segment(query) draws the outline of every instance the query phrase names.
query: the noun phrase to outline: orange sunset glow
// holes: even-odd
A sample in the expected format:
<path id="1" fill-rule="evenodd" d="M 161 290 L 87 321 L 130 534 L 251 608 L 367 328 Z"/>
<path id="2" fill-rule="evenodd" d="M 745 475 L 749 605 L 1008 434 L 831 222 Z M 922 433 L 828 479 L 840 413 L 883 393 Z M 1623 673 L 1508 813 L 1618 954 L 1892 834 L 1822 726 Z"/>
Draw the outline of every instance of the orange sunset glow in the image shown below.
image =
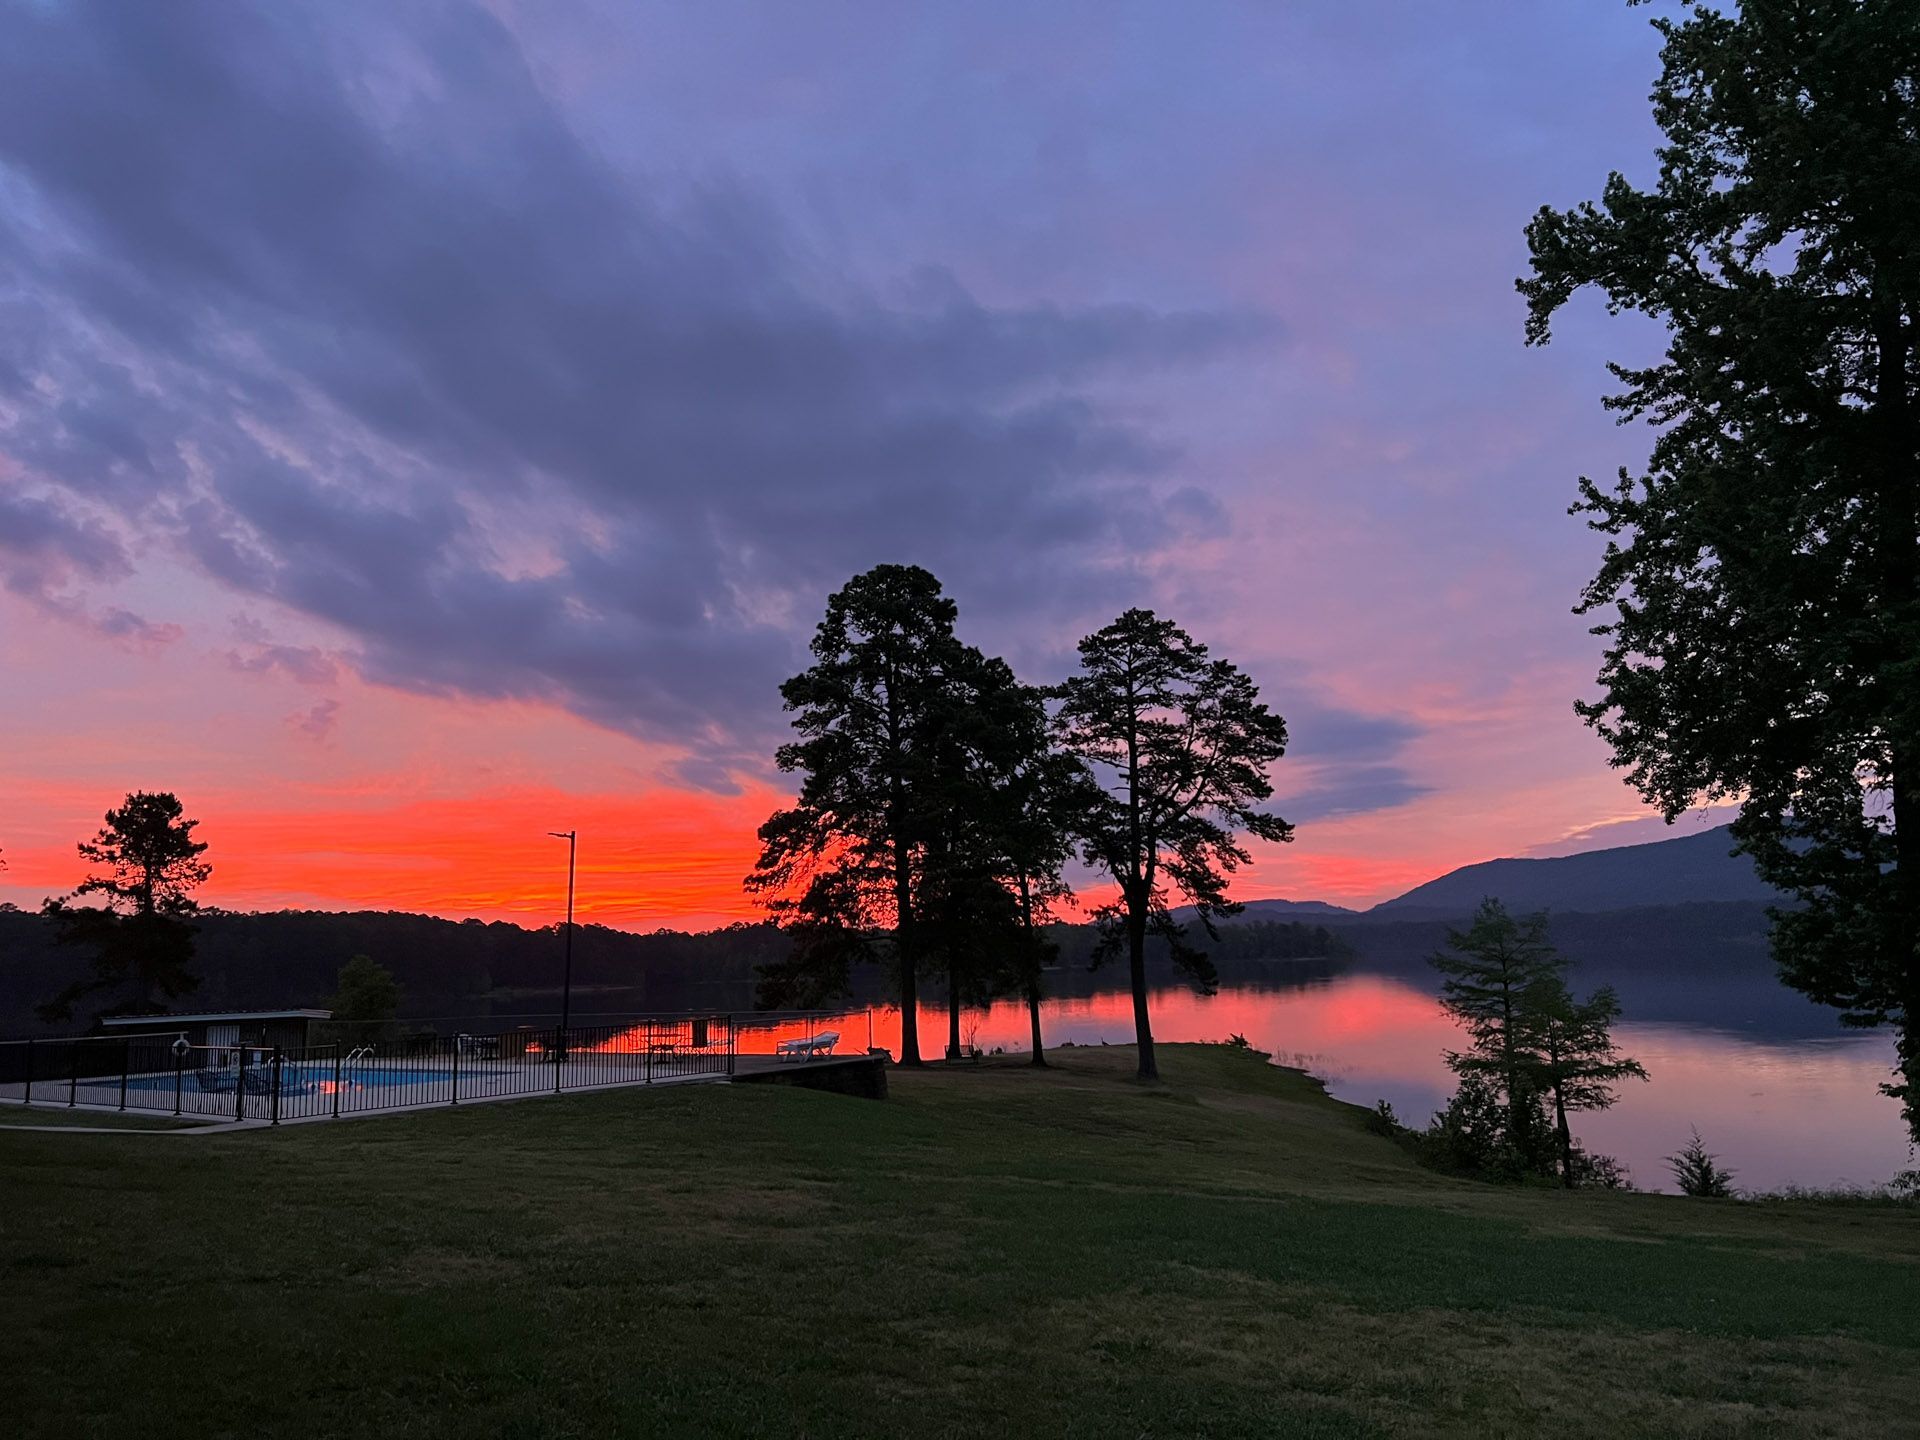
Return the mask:
<path id="1" fill-rule="evenodd" d="M 551 923 L 564 901 L 564 848 L 545 832 L 573 828 L 582 832 L 577 908 L 580 919 L 630 929 L 703 928 L 759 914 L 739 884 L 758 854 L 756 827 L 792 793 L 771 767 L 720 792 L 675 781 L 674 750 L 581 721 L 559 706 L 414 695 L 340 676 L 330 690 L 340 700 L 329 732 L 316 738 L 298 725 L 312 688 L 234 669 L 231 648 L 175 641 L 155 650 L 36 624 L 18 601 L 0 595 L 0 655 L 13 669 L 46 677 L 0 713 L 6 802 L 0 896 L 26 907 L 72 887 L 82 875 L 73 847 L 125 791 L 145 786 L 178 791 L 211 848 L 206 902 L 228 908 L 406 909 L 445 916 Z M 1338 815 L 1303 822 L 1295 845 L 1263 848 L 1234 886 L 1241 897 L 1315 898 L 1362 908 L 1462 863 L 1553 841 L 1610 814 L 1633 816 L 1604 767 L 1553 778 L 1566 739 L 1591 747 L 1569 715 L 1544 728 L 1525 709 L 1510 716 L 1471 715 L 1504 784 L 1533 771 L 1540 778 L 1522 790 L 1434 790 L 1378 815 Z M 1277 767 L 1280 812 L 1324 771 L 1309 751 Z M 94 675 L 118 675 L 113 693 L 141 698 L 133 712 L 104 708 Z M 770 734 L 780 725 L 778 697 L 768 690 L 759 719 Z M 90 656 L 90 667 L 60 669 L 55 657 Z M 1471 754 L 1451 768 L 1463 781 L 1477 762 Z M 1603 825 L 1588 843 L 1607 843 Z"/>
<path id="2" fill-rule="evenodd" d="M 1168 119 L 1211 138 L 1146 156 L 1096 153 L 1131 131 L 1135 99 L 1060 133 L 1073 173 L 1130 173 L 1125 199 L 993 157 L 1055 132 L 1055 47 L 1021 48 L 1020 106 L 949 150 L 982 166 L 941 166 L 941 205 L 879 203 L 920 165 L 891 91 L 866 71 L 836 120 L 655 125 L 633 97 L 687 79 L 672 65 L 638 88 L 605 86 L 599 38 L 558 42 L 502 11 L 497 44 L 458 54 L 525 55 L 470 93 L 435 45 L 392 72 L 425 130 L 398 135 L 358 82 L 313 76 L 311 125 L 350 133 L 371 206 L 351 240 L 248 207 L 299 169 L 158 142 L 165 123 L 122 119 L 123 165 L 180 203 L 123 206 L 125 186 L 17 159 L 39 274 L 65 273 L 80 234 L 127 305 L 108 314 L 98 288 L 27 293 L 0 374 L 30 377 L 0 423 L 0 900 L 31 908 L 80 879 L 72 849 L 130 789 L 176 792 L 212 848 L 206 902 L 237 909 L 383 907 L 537 921 L 555 912 L 549 829 L 581 831 L 581 914 L 630 929 L 707 926 L 753 913 L 739 889 L 760 821 L 792 791 L 770 759 L 786 732 L 779 697 L 832 590 L 882 561 L 926 566 L 958 604 L 958 632 L 1039 685 L 1065 678 L 1076 641 L 1132 605 L 1169 615 L 1252 677 L 1293 734 L 1272 779 L 1296 843 L 1258 851 L 1235 893 L 1369 906 L 1460 864 L 1554 846 L 1647 816 L 1570 707 L 1592 687 L 1600 646 L 1570 609 L 1599 549 L 1564 513 L 1577 477 L 1637 462 L 1646 437 L 1611 424 L 1589 383 L 1614 352 L 1580 326 L 1557 336 L 1552 365 L 1524 352 L 1512 292 L 1526 207 L 1607 161 L 1587 122 L 1562 124 L 1555 147 L 1460 144 L 1479 124 L 1358 106 L 1336 132 L 1379 147 L 1377 187 L 1276 123 L 1217 127 L 1205 108 Z M 498 165 L 448 166 L 468 94 L 483 93 Z M 1627 88 L 1582 74 L 1551 99 L 1637 125 Z M 799 94 L 766 76 L 693 86 L 702 106 Z M 1423 196 L 1429 244 L 1378 253 Z M 719 206 L 698 176 L 730 176 L 740 192 Z M 492 248 L 503 216 L 533 228 Z M 1415 160 L 1404 137 L 1449 135 Z M 565 191 L 529 204 L 526 176 Z M 753 61 L 814 45 L 807 31 Z"/>
<path id="3" fill-rule="evenodd" d="M 139 1437 L 1351 1436 L 1909 1436 L 1920 1338 L 1920 845 L 1920 222 L 1920 0 L 1594 0 L 1590 3 L 1014 0 L 0 0 L 0 1274 L 8 1282 L 1 1440 Z"/>

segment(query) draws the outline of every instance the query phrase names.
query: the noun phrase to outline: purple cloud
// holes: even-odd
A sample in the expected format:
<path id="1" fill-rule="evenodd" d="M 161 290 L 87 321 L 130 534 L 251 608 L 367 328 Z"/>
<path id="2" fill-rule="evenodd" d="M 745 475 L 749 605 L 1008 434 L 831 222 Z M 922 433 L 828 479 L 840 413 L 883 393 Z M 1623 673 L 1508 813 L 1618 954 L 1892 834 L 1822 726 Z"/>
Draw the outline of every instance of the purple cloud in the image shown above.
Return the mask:
<path id="1" fill-rule="evenodd" d="M 0 448 L 46 489 L 107 506 L 234 591 L 308 615 L 353 637 L 343 657 L 370 680 L 425 692 L 547 700 L 608 726 L 683 746 L 705 784 L 764 763 L 774 683 L 791 669 L 823 591 L 879 559 L 915 559 L 1003 610 L 1101 618 L 1135 596 L 1156 545 L 1228 524 L 1219 499 L 1176 472 L 1178 448 L 1102 396 L 1114 381 L 1204 369 L 1276 346 L 1280 328 L 1259 308 L 991 302 L 937 271 L 897 294 L 838 273 L 742 183 L 636 180 L 603 159 L 541 88 L 517 39 L 483 9 L 453 5 L 391 11 L 255 10 L 194 4 L 10 11 L 0 22 L 0 166 L 25 203 L 0 214 L 0 279 L 30 322 L 0 333 Z M 107 574 L 128 563 L 78 521 L 37 550 L 71 575 Z M 261 650 L 234 663 L 318 680 L 319 663 Z"/>

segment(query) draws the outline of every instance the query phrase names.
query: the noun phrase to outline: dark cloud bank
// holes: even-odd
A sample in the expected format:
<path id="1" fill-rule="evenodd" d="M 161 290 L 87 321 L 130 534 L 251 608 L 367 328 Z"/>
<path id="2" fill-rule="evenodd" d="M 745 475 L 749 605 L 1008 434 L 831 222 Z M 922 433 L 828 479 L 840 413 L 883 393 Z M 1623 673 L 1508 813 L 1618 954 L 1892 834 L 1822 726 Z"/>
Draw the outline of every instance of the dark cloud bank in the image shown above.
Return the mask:
<path id="1" fill-rule="evenodd" d="M 1223 521 L 1209 495 L 1178 480 L 1169 448 L 1097 402 L 1102 377 L 1225 361 L 1275 340 L 1274 322 L 1258 313 L 986 306 L 953 282 L 920 283 L 918 304 L 886 303 L 804 252 L 755 199 L 726 184 L 647 186 L 607 168 L 541 93 L 511 35 L 482 11 L 458 6 L 265 8 L 177 4 L 13 8 L 0 17 L 0 446 L 21 479 L 0 489 L 0 576 L 12 591 L 71 615 L 86 584 L 126 577 L 146 549 L 169 549 L 242 595 L 285 605 L 344 631 L 348 663 L 371 680 L 421 691 L 553 701 L 610 727 L 686 748 L 686 778 L 711 785 L 764 760 L 774 681 L 790 670 L 825 589 L 882 558 L 925 562 L 980 611 L 1044 623 L 1093 617 L 1138 597 L 1128 555 Z M 264 640 L 233 664 L 324 683 L 331 659 Z M 118 609 L 91 618 L 128 634 L 153 623 Z"/>

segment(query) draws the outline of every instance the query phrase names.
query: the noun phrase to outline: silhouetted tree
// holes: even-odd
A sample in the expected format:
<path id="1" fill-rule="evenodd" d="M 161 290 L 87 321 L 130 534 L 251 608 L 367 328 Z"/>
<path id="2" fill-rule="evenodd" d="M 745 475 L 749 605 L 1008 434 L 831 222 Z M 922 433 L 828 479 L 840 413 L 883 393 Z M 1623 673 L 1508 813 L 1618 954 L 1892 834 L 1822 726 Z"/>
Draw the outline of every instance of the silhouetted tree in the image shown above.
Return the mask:
<path id="1" fill-rule="evenodd" d="M 988 761 L 985 792 L 997 875 L 1014 897 L 1019 930 L 1000 951 L 996 990 L 1018 994 L 1028 1004 L 1033 1066 L 1046 1067 L 1040 1008 L 1044 996 L 1043 971 L 1058 955 L 1058 946 L 1045 929 L 1074 895 L 1064 876 L 1084 814 L 1099 799 L 1090 774 L 1078 758 L 1055 746 L 1044 691 L 1018 684 L 1000 689 L 987 716 L 996 742 L 984 752 Z"/>
<path id="2" fill-rule="evenodd" d="M 1543 1096 L 1538 1080 L 1541 1064 L 1537 1018 L 1537 1002 L 1558 979 L 1567 962 L 1550 946 L 1545 914 L 1516 918 L 1496 898 L 1484 900 L 1466 930 L 1448 928 L 1448 949 L 1430 956 L 1430 962 L 1443 976 L 1441 1004 L 1465 1030 L 1470 1044 L 1464 1052 L 1447 1051 L 1447 1064 L 1461 1077 L 1481 1077 L 1498 1092 L 1506 1108 L 1506 1139 L 1521 1169 L 1538 1169 L 1546 1154 Z"/>
<path id="3" fill-rule="evenodd" d="M 1005 956 L 1019 945 L 1018 914 L 1010 890 L 1003 885 L 1009 817 L 1006 781 L 1020 758 L 1018 728 L 1032 692 L 1019 683 L 1006 663 L 963 645 L 948 670 L 942 722 L 929 728 L 929 779 L 920 931 L 927 953 L 946 970 L 949 1059 L 962 1052 L 961 1015 L 966 1003 L 991 999 Z"/>
<path id="4" fill-rule="evenodd" d="M 1119 886 L 1118 900 L 1096 912 L 1113 950 L 1124 942 L 1129 960 L 1141 1079 L 1157 1079 L 1146 986 L 1145 951 L 1148 933 L 1164 937 L 1177 961 L 1205 991 L 1213 987 L 1215 970 L 1206 956 L 1181 942 L 1185 928 L 1172 919 L 1167 897 L 1180 894 L 1192 901 L 1206 933 L 1215 935 L 1214 919 L 1242 908 L 1225 895 L 1229 875 L 1250 858 L 1238 833 L 1277 843 L 1291 839 L 1292 826 L 1256 808 L 1273 794 L 1266 768 L 1283 755 L 1287 737 L 1284 721 L 1260 702 L 1254 682 L 1229 662 L 1215 659 L 1178 626 L 1143 609 L 1133 609 L 1079 643 L 1080 671 L 1061 686 L 1057 730 L 1062 746 L 1086 765 L 1099 783 L 1098 796 L 1079 820 L 1087 860 L 1102 867 Z"/>
<path id="5" fill-rule="evenodd" d="M 1651 191 L 1612 174 L 1598 206 L 1541 210 L 1529 226 L 1528 341 L 1546 343 L 1552 316 L 1580 289 L 1597 286 L 1613 311 L 1637 311 L 1667 326 L 1667 353 L 1651 365 L 1612 367 L 1622 387 L 1606 406 L 1659 427 L 1646 474 L 1603 488 L 1583 478 L 1577 508 L 1609 542 L 1579 610 L 1607 614 L 1600 699 L 1579 706 L 1641 793 L 1671 819 L 1703 799 L 1737 799 L 1736 840 L 1765 878 L 1802 902 L 1773 916 L 1773 946 L 1786 980 L 1857 1025 L 1895 1024 L 1900 1064 L 1893 1093 L 1920 1139 L 1920 352 L 1920 7 L 1907 0 L 1746 3 L 1730 14 L 1690 5 L 1682 17 L 1653 21 L 1665 41 L 1652 109 L 1666 139 Z"/>
<path id="6" fill-rule="evenodd" d="M 386 1038 L 393 1034 L 402 998 L 401 988 L 391 971 L 365 954 L 352 957 L 340 970 L 335 992 L 326 1003 L 338 1032 L 349 1041 L 370 1042 Z"/>
<path id="7" fill-rule="evenodd" d="M 1535 1083 L 1552 1104 L 1563 1184 L 1571 1189 L 1576 1183 L 1576 1153 L 1568 1118 L 1569 1112 L 1609 1108 L 1616 1101 L 1615 1085 L 1627 1078 L 1647 1079 L 1647 1070 L 1637 1061 L 1619 1054 L 1610 1030 L 1621 1010 L 1613 988 L 1601 986 L 1586 1001 L 1576 1001 L 1556 974 L 1533 986 L 1525 996 L 1528 1024 L 1536 1050 Z"/>
<path id="8" fill-rule="evenodd" d="M 96 868 L 69 897 L 48 899 L 43 907 L 60 944 L 92 947 L 91 976 L 68 986 L 39 1011 L 49 1024 L 69 1020 L 78 1001 L 90 995 L 117 990 L 120 998 L 99 1014 L 151 1011 L 157 995 L 168 1000 L 194 990 L 201 981 L 191 970 L 194 929 L 188 918 L 199 909 L 191 894 L 211 874 L 211 866 L 200 858 L 208 846 L 192 837 L 197 821 L 184 819 L 181 802 L 171 793 L 134 792 L 107 814 L 95 837 L 76 846 L 81 858 Z M 103 906 L 80 906 L 72 900 L 89 895 L 102 896 Z"/>
<path id="9" fill-rule="evenodd" d="M 803 777 L 797 804 L 774 815 L 761 827 L 762 855 L 746 883 L 795 936 L 794 955 L 763 973 L 762 996 L 768 999 L 817 998 L 843 990 L 851 963 L 891 953 L 902 1012 L 902 1064 L 921 1064 L 917 1022 L 919 967 L 927 945 L 920 912 L 928 870 L 953 797 L 942 736 L 958 722 L 963 673 L 983 662 L 954 637 L 955 606 L 929 571 L 913 566 L 881 565 L 855 578 L 832 596 L 811 645 L 814 665 L 781 687 L 798 739 L 778 748 L 776 764 Z"/>
<path id="10" fill-rule="evenodd" d="M 1708 1151 L 1697 1128 L 1692 1128 L 1690 1142 L 1677 1154 L 1667 1157 L 1668 1166 L 1683 1194 L 1703 1198 L 1729 1198 L 1732 1194 L 1732 1183 L 1736 1173 L 1719 1166 L 1717 1156 Z"/>

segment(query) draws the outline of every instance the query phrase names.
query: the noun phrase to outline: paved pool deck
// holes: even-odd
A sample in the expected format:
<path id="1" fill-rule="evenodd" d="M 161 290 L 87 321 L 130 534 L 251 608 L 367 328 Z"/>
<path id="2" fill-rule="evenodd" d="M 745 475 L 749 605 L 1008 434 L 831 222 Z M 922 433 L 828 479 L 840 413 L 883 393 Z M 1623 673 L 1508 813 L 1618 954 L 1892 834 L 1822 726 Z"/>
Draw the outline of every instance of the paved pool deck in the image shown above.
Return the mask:
<path id="1" fill-rule="evenodd" d="M 525 1088 L 506 1093 L 486 1093 L 488 1079 L 507 1073 L 478 1066 L 462 1075 L 463 1090 L 457 1101 L 449 1100 L 442 1081 L 420 1081 L 420 1091 L 438 1090 L 438 1095 L 397 1096 L 393 1102 L 367 1108 L 343 1108 L 340 1113 L 284 1114 L 277 1121 L 262 1117 L 233 1118 L 231 1095 L 205 1095 L 187 1086 L 181 1094 L 192 1101 L 176 1113 L 170 1105 L 119 1104 L 119 1078 L 82 1080 L 74 1087 L 64 1081 L 50 1082 L 53 1092 L 25 1102 L 18 1094 L 0 1095 L 0 1106 L 15 1114 L 44 1110 L 75 1116 L 98 1116 L 104 1123 L 121 1116 L 162 1118 L 201 1123 L 172 1127 L 57 1124 L 6 1124 L 0 1131 L 20 1130 L 32 1133 L 200 1136 L 462 1108 L 469 1106 L 624 1090 L 782 1078 L 800 1079 L 803 1073 L 872 1064 L 872 1057 L 858 1053 L 798 1060 L 763 1054 L 735 1055 L 733 1073 L 661 1074 L 648 1078 L 624 1077 L 601 1082 L 580 1078 L 579 1069 L 590 1069 L 590 1060 L 569 1061 L 573 1078 L 562 1088 Z M 397 1084 L 387 1090 L 414 1088 Z"/>

